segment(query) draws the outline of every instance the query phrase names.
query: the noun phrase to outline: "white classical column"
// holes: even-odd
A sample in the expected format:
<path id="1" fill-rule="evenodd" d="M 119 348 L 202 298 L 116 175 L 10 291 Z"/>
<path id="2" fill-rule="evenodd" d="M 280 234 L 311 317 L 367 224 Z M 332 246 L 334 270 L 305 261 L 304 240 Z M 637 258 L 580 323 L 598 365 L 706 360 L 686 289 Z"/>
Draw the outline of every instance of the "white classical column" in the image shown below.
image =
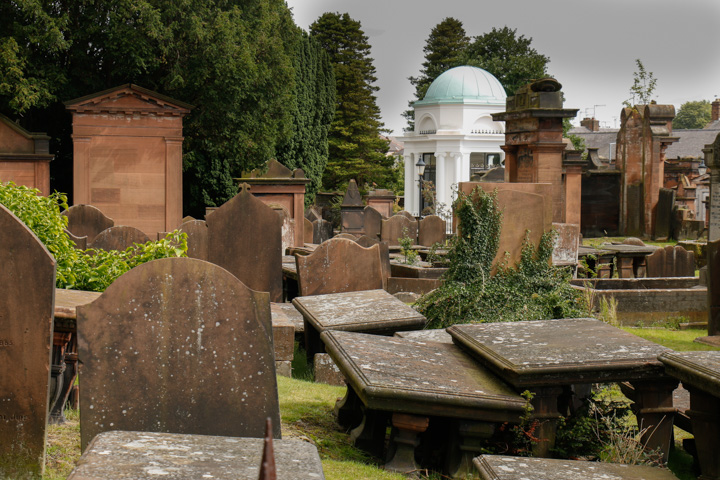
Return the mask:
<path id="1" fill-rule="evenodd" d="M 441 203 L 446 203 L 446 193 L 449 185 L 446 176 L 446 162 L 447 152 L 436 152 L 434 153 L 436 160 L 436 202 Z"/>
<path id="2" fill-rule="evenodd" d="M 413 209 L 417 209 L 419 199 L 418 198 L 418 179 L 415 170 L 415 154 L 404 154 L 404 201 L 405 209 L 413 214 Z"/>

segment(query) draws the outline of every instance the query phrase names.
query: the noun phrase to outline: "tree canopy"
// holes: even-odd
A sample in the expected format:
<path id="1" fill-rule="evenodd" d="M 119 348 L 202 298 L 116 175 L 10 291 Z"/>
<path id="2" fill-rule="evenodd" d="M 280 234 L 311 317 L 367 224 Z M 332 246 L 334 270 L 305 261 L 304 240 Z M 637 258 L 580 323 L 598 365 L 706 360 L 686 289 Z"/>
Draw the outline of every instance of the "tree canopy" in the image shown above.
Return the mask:
<path id="1" fill-rule="evenodd" d="M 527 38 L 522 35 L 517 35 L 517 30 L 506 26 L 500 29 L 494 28 L 489 32 L 475 37 L 465 52 L 465 64 L 482 68 L 496 77 L 504 87 L 507 95 L 512 95 L 522 86 L 534 79 L 538 79 L 547 75 L 547 66 L 550 61 L 548 57 L 539 53 L 531 46 L 532 38 Z"/>
<path id="2" fill-rule="evenodd" d="M 0 16 L 5 27 L 0 35 L 0 111 L 32 131 L 46 131 L 52 138 L 51 147 L 57 158 L 51 165 L 54 187 L 70 193 L 72 185 L 72 146 L 69 117 L 62 102 L 127 83 L 134 83 L 195 106 L 184 122 L 184 203 L 187 214 L 202 214 L 206 205 L 218 205 L 235 194 L 237 187 L 233 178 L 264 163 L 275 155 L 280 141 L 286 144 L 296 129 L 292 116 L 296 109 L 297 83 L 300 77 L 296 74 L 298 55 L 305 55 L 301 31 L 295 26 L 289 9 L 283 0 L 253 0 L 218 2 L 207 0 L 123 0 L 116 2 L 88 2 L 64 0 L 19 0 L 0 3 Z M 319 182 L 319 170 L 302 164 L 302 160 L 290 156 L 305 151 L 296 142 L 325 142 L 313 133 L 305 138 L 294 137 L 294 149 L 285 149 L 285 161 L 307 169 L 309 176 Z M 328 116 L 320 113 L 321 121 L 329 122 Z M 332 73 L 325 72 L 318 76 L 325 78 Z"/>
<path id="3" fill-rule="evenodd" d="M 412 106 L 413 102 L 423 99 L 430 85 L 440 75 L 451 68 L 463 65 L 465 50 L 471 42 L 463 27 L 462 22 L 452 17 L 447 17 L 432 29 L 424 47 L 425 59 L 419 76 L 407 78 L 415 88 L 415 99 L 408 104 Z M 413 129 L 414 119 L 414 110 L 410 109 L 402 114 L 408 121 L 409 129 Z"/>
<path id="4" fill-rule="evenodd" d="M 367 37 L 362 30 L 360 22 L 354 20 L 346 13 L 325 13 L 310 26 L 311 37 L 317 40 L 329 55 L 334 69 L 337 93 L 335 115 L 328 135 L 329 157 L 323 180 L 323 187 L 330 190 L 341 188 L 351 179 L 355 179 L 359 186 L 370 185 L 386 186 L 391 180 L 392 157 L 385 156 L 389 142 L 379 135 L 385 131 L 377 104 L 375 94 L 377 90 L 374 66 Z"/>
<path id="5" fill-rule="evenodd" d="M 711 112 L 712 106 L 710 101 L 705 100 L 699 101 L 689 101 L 682 104 L 675 117 L 672 123 L 673 129 L 703 129 L 711 120 Z"/>

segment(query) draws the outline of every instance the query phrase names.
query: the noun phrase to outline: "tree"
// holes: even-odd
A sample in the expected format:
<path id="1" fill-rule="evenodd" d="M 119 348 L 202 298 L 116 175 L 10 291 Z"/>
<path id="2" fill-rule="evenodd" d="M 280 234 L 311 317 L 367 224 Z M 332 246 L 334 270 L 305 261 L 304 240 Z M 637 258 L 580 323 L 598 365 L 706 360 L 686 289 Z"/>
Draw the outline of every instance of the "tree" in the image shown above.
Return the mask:
<path id="1" fill-rule="evenodd" d="M 635 62 L 638 70 L 633 74 L 633 84 L 630 89 L 631 98 L 622 103 L 627 107 L 631 107 L 635 105 L 645 105 L 651 102 L 654 90 L 655 90 L 657 81 L 654 77 L 653 73 L 646 71 L 643 64 L 640 59 L 636 59 Z"/>
<path id="2" fill-rule="evenodd" d="M 69 118 L 62 102 L 131 82 L 196 106 L 184 122 L 184 200 L 186 213 L 200 215 L 206 206 L 220 205 L 237 191 L 235 176 L 263 164 L 274 155 L 276 144 L 287 135 L 290 125 L 289 107 L 293 98 L 295 79 L 292 61 L 298 36 L 290 11 L 283 0 L 253 0 L 222 2 L 207 0 L 122 0 L 115 2 L 80 2 L 69 0 L 19 0 L 12 2 L 0 2 L 0 13 L 4 28 L 0 36 L 0 112 L 19 120 L 30 131 L 48 131 L 56 159 L 51 165 L 54 187 L 70 192 L 72 184 L 72 145 Z"/>
<path id="3" fill-rule="evenodd" d="M 712 108 L 711 103 L 707 100 L 691 101 L 682 104 L 675 117 L 672 123 L 673 129 L 702 129 L 712 120 Z"/>
<path id="4" fill-rule="evenodd" d="M 334 68 L 337 95 L 334 119 L 328 135 L 329 149 L 329 158 L 323 179 L 324 188 L 333 190 L 342 187 L 351 179 L 356 179 L 359 186 L 375 184 L 382 187 L 387 185 L 391 178 L 392 157 L 385 155 L 389 142 L 380 136 L 384 130 L 375 96 L 378 89 L 374 84 L 376 78 L 368 40 L 361 28 L 360 22 L 354 20 L 346 13 L 325 13 L 310 26 L 311 37 L 315 38 L 329 55 Z"/>
<path id="5" fill-rule="evenodd" d="M 465 50 L 471 42 L 463 27 L 462 22 L 452 17 L 447 17 L 432 29 L 424 47 L 425 59 L 419 76 L 407 78 L 415 88 L 414 100 L 409 103 L 410 108 L 415 101 L 422 100 L 433 81 L 440 75 L 451 68 L 463 65 Z M 408 130 L 412 130 L 414 126 L 414 111 L 412 108 L 402 114 L 408 121 Z"/>
<path id="6" fill-rule="evenodd" d="M 540 54 L 531 46 L 532 38 L 526 38 L 522 35 L 517 36 L 516 29 L 511 29 L 506 26 L 501 29 L 493 28 L 490 32 L 475 37 L 466 50 L 465 64 L 482 68 L 496 77 L 504 87 L 507 95 L 512 95 L 522 86 L 534 79 L 538 79 L 547 75 L 547 65 L 550 61 L 548 57 Z"/>
<path id="7" fill-rule="evenodd" d="M 336 99 L 335 88 L 335 79 L 330 59 L 317 40 L 302 31 L 294 61 L 296 90 L 291 109 L 292 124 L 289 135 L 278 147 L 277 159 L 289 168 L 302 168 L 307 176 L 313 182 L 306 187 L 305 201 L 307 205 L 312 204 L 316 193 L 321 189 L 322 177 L 328 161 L 328 132 L 334 115 Z"/>

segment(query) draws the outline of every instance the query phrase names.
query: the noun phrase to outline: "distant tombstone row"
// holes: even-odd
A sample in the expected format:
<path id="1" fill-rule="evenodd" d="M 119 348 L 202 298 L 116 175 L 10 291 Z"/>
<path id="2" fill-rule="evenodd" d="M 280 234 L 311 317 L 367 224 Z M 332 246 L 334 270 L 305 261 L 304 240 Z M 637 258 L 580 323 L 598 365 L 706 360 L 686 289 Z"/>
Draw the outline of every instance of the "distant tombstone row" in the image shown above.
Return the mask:
<path id="1" fill-rule="evenodd" d="M 55 260 L 30 229 L 5 207 L 0 205 L 0 287 L 4 299 L 0 304 L 0 361 L 4 367 L 0 376 L 0 478 L 26 479 L 40 477 L 44 471 L 46 432 L 48 419 L 55 283 Z"/>
<path id="2" fill-rule="evenodd" d="M 667 246 L 664 248 L 660 248 L 646 258 L 646 271 L 648 277 L 691 277 L 695 276 L 695 262 L 694 253 L 685 249 L 680 246 Z"/>
<path id="3" fill-rule="evenodd" d="M 91 248 L 102 250 L 118 250 L 122 251 L 136 244 L 141 244 L 151 240 L 143 231 L 131 226 L 114 226 L 114 220 L 106 216 L 97 208 L 91 205 L 75 205 L 61 213 L 68 218 L 67 232 L 78 248 L 84 249 Z"/>

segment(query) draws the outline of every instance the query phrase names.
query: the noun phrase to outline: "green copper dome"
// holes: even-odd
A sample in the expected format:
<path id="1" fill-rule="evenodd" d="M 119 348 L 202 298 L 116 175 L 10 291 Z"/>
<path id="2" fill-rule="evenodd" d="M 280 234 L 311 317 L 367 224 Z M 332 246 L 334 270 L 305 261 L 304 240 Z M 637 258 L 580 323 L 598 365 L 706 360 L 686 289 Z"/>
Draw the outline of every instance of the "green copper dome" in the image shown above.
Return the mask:
<path id="1" fill-rule="evenodd" d="M 448 70 L 435 79 L 428 89 L 424 99 L 414 103 L 419 105 L 465 103 L 498 104 L 505 104 L 506 95 L 503 87 L 497 79 L 490 73 L 480 68 L 468 66 L 460 66 Z"/>

